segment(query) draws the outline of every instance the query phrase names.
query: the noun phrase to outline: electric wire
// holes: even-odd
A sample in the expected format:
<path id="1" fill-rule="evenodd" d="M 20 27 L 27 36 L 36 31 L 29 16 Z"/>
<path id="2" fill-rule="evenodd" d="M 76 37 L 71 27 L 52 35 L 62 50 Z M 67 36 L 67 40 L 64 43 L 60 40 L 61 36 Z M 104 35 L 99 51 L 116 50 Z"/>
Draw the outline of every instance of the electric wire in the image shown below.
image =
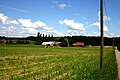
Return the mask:
<path id="1" fill-rule="evenodd" d="M 109 30 L 108 29 L 109 35 L 111 38 L 112 36 L 112 32 L 110 26 L 109 20 L 105 21 L 107 22 L 107 26 Z M 106 4 L 105 0 L 104 1 L 104 7 L 107 19 L 108 17 L 109 19 L 108 14 Z"/>

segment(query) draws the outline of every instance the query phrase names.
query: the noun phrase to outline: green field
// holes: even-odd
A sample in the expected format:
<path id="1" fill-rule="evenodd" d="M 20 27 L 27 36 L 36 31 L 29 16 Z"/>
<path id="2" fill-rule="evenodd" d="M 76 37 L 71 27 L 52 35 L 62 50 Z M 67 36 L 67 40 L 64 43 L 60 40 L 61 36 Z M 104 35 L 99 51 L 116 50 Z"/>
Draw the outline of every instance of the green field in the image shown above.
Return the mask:
<path id="1" fill-rule="evenodd" d="M 61 48 L 55 47 L 45 48 L 37 45 L 0 45 L 0 80 L 42 80 L 117 80 L 118 78 L 117 73 L 117 66 L 114 51 L 112 47 L 106 48 L 105 47 L 104 58 L 104 69 L 102 73 L 100 72 L 99 67 L 99 51 L 100 51 L 99 47 L 72 47 L 66 48 L 68 47 Z"/>

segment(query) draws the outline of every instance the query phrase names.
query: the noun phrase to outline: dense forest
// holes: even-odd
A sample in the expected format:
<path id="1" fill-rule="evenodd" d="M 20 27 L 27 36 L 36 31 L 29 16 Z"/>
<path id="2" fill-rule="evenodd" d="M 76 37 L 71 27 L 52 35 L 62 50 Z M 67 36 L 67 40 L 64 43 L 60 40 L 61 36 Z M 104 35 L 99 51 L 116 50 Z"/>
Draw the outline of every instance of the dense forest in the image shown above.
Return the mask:
<path id="1" fill-rule="evenodd" d="M 44 42 L 53 41 L 58 41 L 63 43 L 61 44 L 67 44 L 69 42 L 70 47 L 73 43 L 78 42 L 84 42 L 85 46 L 91 45 L 92 46 L 100 46 L 101 42 L 101 38 L 100 37 L 90 36 L 71 36 L 57 37 L 53 37 L 53 35 L 50 35 L 40 34 L 40 32 L 38 32 L 37 36 L 32 36 L 21 38 L 10 37 L 0 36 L 0 44 L 30 44 L 41 45 L 43 41 Z M 116 46 L 120 45 L 120 37 L 115 37 L 111 38 L 107 37 L 104 37 L 104 45 L 107 46 L 114 46 L 112 45 Z"/>

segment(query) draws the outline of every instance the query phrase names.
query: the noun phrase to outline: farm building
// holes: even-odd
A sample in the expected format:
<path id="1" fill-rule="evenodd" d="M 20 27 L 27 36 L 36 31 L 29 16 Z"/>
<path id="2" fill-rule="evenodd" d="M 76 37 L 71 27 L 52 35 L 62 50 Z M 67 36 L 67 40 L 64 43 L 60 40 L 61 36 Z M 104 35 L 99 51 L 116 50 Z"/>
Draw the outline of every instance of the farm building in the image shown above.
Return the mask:
<path id="1" fill-rule="evenodd" d="M 1 41 L 0 39 L 0 44 L 6 44 L 7 41 L 3 39 Z"/>
<path id="2" fill-rule="evenodd" d="M 45 46 L 60 46 L 61 42 L 49 41 L 51 42 L 43 42 L 42 45 Z"/>
<path id="3" fill-rule="evenodd" d="M 42 45 L 45 46 L 54 46 L 54 42 L 43 42 Z"/>
<path id="4" fill-rule="evenodd" d="M 61 42 L 54 42 L 54 46 L 60 46 Z"/>
<path id="5" fill-rule="evenodd" d="M 83 47 L 84 46 L 84 42 L 77 42 L 73 44 L 72 45 L 72 46 L 76 46 Z"/>

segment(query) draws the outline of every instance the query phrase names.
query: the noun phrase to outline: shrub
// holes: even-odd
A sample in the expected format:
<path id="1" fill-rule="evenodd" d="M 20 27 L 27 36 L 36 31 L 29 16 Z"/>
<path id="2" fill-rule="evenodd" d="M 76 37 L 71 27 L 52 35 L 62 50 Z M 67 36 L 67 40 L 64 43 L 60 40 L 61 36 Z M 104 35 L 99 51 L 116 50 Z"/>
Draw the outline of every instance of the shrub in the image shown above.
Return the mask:
<path id="1" fill-rule="evenodd" d="M 65 41 L 62 41 L 60 45 L 62 47 L 66 47 L 66 45 Z"/>
<path id="2" fill-rule="evenodd" d="M 120 45 L 118 45 L 117 48 L 120 52 Z"/>

